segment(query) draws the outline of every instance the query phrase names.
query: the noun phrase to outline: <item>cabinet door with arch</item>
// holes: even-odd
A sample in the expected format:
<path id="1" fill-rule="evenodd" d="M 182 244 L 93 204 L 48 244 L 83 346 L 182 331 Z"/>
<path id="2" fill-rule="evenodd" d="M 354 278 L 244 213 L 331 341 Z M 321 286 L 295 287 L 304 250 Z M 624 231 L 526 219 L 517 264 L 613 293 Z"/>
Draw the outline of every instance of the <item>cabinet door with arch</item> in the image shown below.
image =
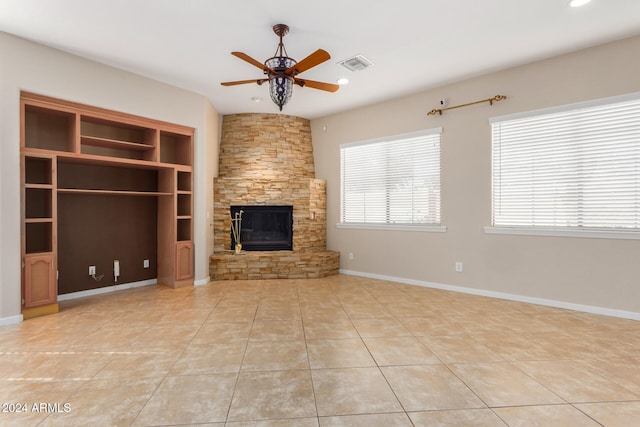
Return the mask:
<path id="1" fill-rule="evenodd" d="M 45 254 L 31 255 L 26 255 L 24 259 L 24 288 L 23 292 L 24 302 L 24 308 L 31 308 L 56 303 L 57 299 L 56 269 L 54 259 L 54 254 L 50 253 Z"/>
<path id="2" fill-rule="evenodd" d="M 176 245 L 176 280 L 180 280 L 191 279 L 193 276 L 193 243 L 189 241 L 185 241 L 183 242 L 178 242 Z"/>

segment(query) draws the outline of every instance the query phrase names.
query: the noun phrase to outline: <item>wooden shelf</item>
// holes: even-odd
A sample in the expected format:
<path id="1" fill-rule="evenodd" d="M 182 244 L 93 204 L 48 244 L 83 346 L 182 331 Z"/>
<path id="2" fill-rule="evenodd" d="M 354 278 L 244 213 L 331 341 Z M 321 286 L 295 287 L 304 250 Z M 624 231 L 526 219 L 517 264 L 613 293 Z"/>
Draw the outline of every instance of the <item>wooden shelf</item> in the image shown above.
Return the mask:
<path id="1" fill-rule="evenodd" d="M 108 195 L 119 195 L 142 196 L 172 196 L 174 193 L 164 192 L 133 191 L 121 190 L 106 190 L 84 189 L 65 189 L 59 188 L 57 193 L 70 194 L 85 194 Z"/>
<path id="2" fill-rule="evenodd" d="M 50 184 L 36 184 L 26 183 L 24 187 L 26 189 L 37 189 L 50 190 L 54 187 Z"/>
<path id="3" fill-rule="evenodd" d="M 153 146 L 145 144 L 134 142 L 123 141 L 105 138 L 89 136 L 81 136 L 81 144 L 99 147 L 108 148 L 129 150 L 142 151 L 146 151 L 156 149 Z"/>
<path id="4" fill-rule="evenodd" d="M 53 222 L 53 218 L 49 218 L 51 217 L 47 218 L 26 218 L 25 221 L 26 224 L 45 223 L 51 223 Z"/>
<path id="5" fill-rule="evenodd" d="M 39 256 L 44 255 L 53 255 L 53 252 L 50 250 L 42 250 L 44 251 L 39 251 L 29 252 L 25 254 L 25 257 Z"/>
<path id="6" fill-rule="evenodd" d="M 166 169 L 173 169 L 172 165 L 162 165 L 156 162 L 145 160 L 122 158 L 106 157 L 106 156 L 91 154 L 61 153 L 57 153 L 57 156 L 60 161 L 66 163 L 77 163 L 99 165 L 108 165 L 118 167 L 135 167 L 141 169 L 151 169 L 155 170 Z"/>

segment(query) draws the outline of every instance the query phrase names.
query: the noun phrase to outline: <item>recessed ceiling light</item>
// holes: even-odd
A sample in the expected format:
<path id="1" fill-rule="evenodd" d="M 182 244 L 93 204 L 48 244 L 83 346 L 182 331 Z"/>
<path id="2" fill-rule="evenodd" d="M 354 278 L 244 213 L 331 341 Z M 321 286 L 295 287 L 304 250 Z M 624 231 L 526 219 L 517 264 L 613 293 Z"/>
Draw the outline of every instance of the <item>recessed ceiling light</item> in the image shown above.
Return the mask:
<path id="1" fill-rule="evenodd" d="M 262 101 L 264 99 L 261 97 L 251 97 L 251 100 L 256 103 L 258 103 Z"/>
<path id="2" fill-rule="evenodd" d="M 349 79 L 345 78 L 341 78 L 337 79 L 337 84 L 341 85 L 345 85 L 349 83 Z"/>
<path id="3" fill-rule="evenodd" d="M 585 5 L 591 1 L 592 0 L 570 0 L 569 2 L 569 6 L 572 7 L 579 7 Z"/>

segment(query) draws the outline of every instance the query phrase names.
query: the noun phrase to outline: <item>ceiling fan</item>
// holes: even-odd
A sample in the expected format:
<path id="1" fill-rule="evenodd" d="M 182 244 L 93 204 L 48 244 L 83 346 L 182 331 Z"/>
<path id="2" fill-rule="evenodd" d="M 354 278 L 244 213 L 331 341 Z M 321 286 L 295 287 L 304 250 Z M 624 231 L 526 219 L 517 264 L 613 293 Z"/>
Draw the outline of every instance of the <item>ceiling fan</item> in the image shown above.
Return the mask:
<path id="1" fill-rule="evenodd" d="M 279 37 L 279 43 L 274 56 L 261 63 L 243 52 L 232 52 L 231 54 L 262 70 L 266 77 L 258 79 L 222 82 L 222 86 L 229 86 L 252 83 L 262 84 L 267 81 L 269 82 L 270 94 L 271 98 L 281 111 L 283 106 L 288 102 L 291 97 L 294 84 L 330 92 L 336 92 L 340 87 L 336 84 L 328 83 L 298 78 L 297 75 L 330 59 L 329 53 L 322 49 L 317 50 L 299 62 L 289 57 L 283 43 L 283 38 L 289 31 L 289 27 L 284 24 L 273 25 L 273 32 Z"/>

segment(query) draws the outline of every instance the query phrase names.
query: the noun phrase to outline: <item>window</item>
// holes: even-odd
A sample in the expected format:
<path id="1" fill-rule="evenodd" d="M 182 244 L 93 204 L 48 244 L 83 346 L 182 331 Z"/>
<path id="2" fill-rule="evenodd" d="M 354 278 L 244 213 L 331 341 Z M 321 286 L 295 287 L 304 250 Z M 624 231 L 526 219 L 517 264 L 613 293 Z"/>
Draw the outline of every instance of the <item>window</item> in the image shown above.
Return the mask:
<path id="1" fill-rule="evenodd" d="M 357 225 L 390 226 L 394 225 L 407 226 L 438 226 L 440 222 L 440 139 L 441 129 L 437 128 L 415 134 L 395 136 L 383 139 L 341 145 L 341 225 Z"/>
<path id="2" fill-rule="evenodd" d="M 493 227 L 560 229 L 566 231 L 640 231 L 640 93 L 535 112 L 492 119 Z"/>

